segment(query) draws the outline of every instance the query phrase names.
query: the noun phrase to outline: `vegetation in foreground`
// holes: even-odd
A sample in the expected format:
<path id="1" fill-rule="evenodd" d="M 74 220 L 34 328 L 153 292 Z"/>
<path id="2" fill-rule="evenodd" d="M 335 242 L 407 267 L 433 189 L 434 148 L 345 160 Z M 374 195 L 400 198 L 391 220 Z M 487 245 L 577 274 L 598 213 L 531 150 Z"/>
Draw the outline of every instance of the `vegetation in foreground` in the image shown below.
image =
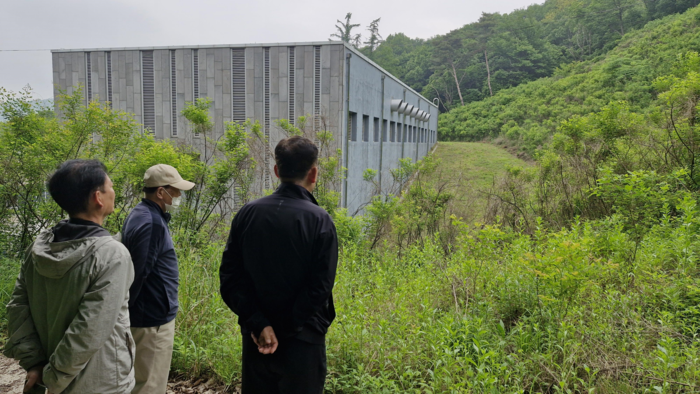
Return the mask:
<path id="1" fill-rule="evenodd" d="M 390 247 L 368 253 L 361 239 L 345 239 L 334 293 L 338 316 L 328 335 L 329 374 L 327 392 L 467 392 L 482 393 L 525 392 L 672 393 L 700 391 L 700 347 L 696 338 L 700 321 L 698 267 L 698 206 L 690 200 L 684 202 L 681 215 L 661 221 L 644 237 L 638 249 L 618 217 L 587 223 L 575 223 L 570 229 L 552 232 L 541 229 L 531 237 L 494 224 L 474 229 L 458 222 L 452 224 L 457 236 L 447 252 L 438 235 L 408 244 L 400 253 Z M 227 383 L 235 385 L 239 378 L 240 338 L 235 318 L 218 297 L 217 269 L 222 245 L 212 245 L 204 250 L 182 248 L 182 311 L 179 317 L 174 368 L 184 375 L 214 374 Z"/>

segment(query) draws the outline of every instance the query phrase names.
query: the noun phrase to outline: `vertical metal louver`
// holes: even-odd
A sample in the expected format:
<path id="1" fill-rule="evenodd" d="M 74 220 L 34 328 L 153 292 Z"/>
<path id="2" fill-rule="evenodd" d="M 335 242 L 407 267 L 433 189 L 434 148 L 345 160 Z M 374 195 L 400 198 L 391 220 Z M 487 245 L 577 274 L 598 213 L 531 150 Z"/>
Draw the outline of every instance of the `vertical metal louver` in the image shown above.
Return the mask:
<path id="1" fill-rule="evenodd" d="M 110 108 L 113 108 L 112 101 L 113 97 L 112 82 L 112 61 L 111 52 L 105 52 L 106 60 L 106 75 L 107 95 L 107 99 Z"/>
<path id="2" fill-rule="evenodd" d="M 198 50 L 193 48 L 192 53 L 192 57 L 193 61 L 192 68 L 193 92 L 193 100 L 199 99 L 199 67 Z"/>
<path id="3" fill-rule="evenodd" d="M 264 112 L 263 116 L 264 120 L 264 134 L 268 144 L 270 143 L 270 47 L 263 48 L 264 54 Z M 266 150 L 265 159 L 265 186 L 267 189 L 271 189 L 270 174 L 269 168 L 270 164 L 269 150 Z"/>
<path id="4" fill-rule="evenodd" d="M 288 49 L 289 53 L 288 58 L 288 67 L 289 65 L 288 74 L 289 85 L 288 88 L 288 115 L 289 121 L 292 125 L 296 125 L 295 108 L 295 66 L 296 68 L 295 59 L 295 47 L 289 47 Z"/>
<path id="5" fill-rule="evenodd" d="M 149 133 L 154 134 L 156 130 L 155 113 L 154 72 L 153 51 L 141 51 L 141 58 L 142 82 L 142 91 L 143 121 L 144 131 L 148 130 Z"/>
<path id="6" fill-rule="evenodd" d="M 86 101 L 88 105 L 92 100 L 92 71 L 91 56 L 91 52 L 85 52 L 86 60 Z"/>
<path id="7" fill-rule="evenodd" d="M 245 105 L 245 48 L 236 48 L 231 50 L 231 64 L 232 98 L 232 120 L 241 124 L 245 122 L 246 118 Z"/>
<path id="8" fill-rule="evenodd" d="M 314 114 L 314 131 L 320 131 L 321 111 L 320 101 L 321 101 L 321 46 L 314 46 Z"/>
<path id="9" fill-rule="evenodd" d="M 193 103 L 199 98 L 199 66 L 198 49 L 192 49 L 192 70 L 193 92 Z M 194 136 L 199 138 L 199 133 L 195 131 Z"/>
<path id="10" fill-rule="evenodd" d="M 176 50 L 170 50 L 170 72 L 171 104 L 171 132 L 173 137 L 176 137 L 178 135 L 177 124 L 178 126 L 177 117 L 177 92 L 176 69 Z"/>

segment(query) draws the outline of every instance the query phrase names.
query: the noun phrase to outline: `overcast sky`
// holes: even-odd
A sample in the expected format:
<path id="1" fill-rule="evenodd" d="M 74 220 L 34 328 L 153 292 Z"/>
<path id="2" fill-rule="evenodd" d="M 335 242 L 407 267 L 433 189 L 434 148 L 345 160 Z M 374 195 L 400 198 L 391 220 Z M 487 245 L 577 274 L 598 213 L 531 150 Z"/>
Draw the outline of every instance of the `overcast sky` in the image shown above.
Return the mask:
<path id="1" fill-rule="evenodd" d="M 371 20 L 381 17 L 380 32 L 384 37 L 401 31 L 410 37 L 427 38 L 450 31 L 477 20 L 482 12 L 497 12 L 506 13 L 543 0 L 501 0 L 479 1 L 467 0 L 397 1 L 357 0 L 347 3 L 313 0 L 232 0 L 228 1 L 206 0 L 120 0 L 106 1 L 84 0 L 1 0 L 0 5 L 0 87 L 16 91 L 28 84 L 32 87 L 36 98 L 52 99 L 52 83 L 51 56 L 49 51 L 29 52 L 11 52 L 7 50 L 189 45 L 325 41 L 334 32 L 337 19 L 343 19 L 347 12 L 353 12 L 352 22 L 361 24 L 361 33 L 365 34 L 367 26 Z"/>

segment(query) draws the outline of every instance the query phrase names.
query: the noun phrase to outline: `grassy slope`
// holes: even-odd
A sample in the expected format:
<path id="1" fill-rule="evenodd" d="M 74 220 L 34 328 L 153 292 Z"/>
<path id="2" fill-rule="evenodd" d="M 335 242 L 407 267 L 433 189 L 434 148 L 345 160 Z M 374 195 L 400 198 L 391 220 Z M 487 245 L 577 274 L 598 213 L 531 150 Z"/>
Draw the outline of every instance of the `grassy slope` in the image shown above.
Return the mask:
<path id="1" fill-rule="evenodd" d="M 518 141 L 522 146 L 531 151 L 543 144 L 562 121 L 574 115 L 583 115 L 597 111 L 612 100 L 627 100 L 635 111 L 644 112 L 653 110 L 656 93 L 650 85 L 656 78 L 669 73 L 678 55 L 690 51 L 700 51 L 700 6 L 679 15 L 673 15 L 650 23 L 644 28 L 626 35 L 617 47 L 609 52 L 604 57 L 585 62 L 566 65 L 553 76 L 501 91 L 491 98 L 454 109 L 440 118 L 439 131 L 441 139 L 460 140 L 475 140 L 502 135 Z"/>
<path id="2" fill-rule="evenodd" d="M 487 199 L 482 192 L 487 190 L 492 186 L 494 179 L 502 175 L 508 166 L 526 166 L 528 163 L 514 156 L 507 151 L 492 144 L 472 142 L 440 142 L 434 154 L 441 162 L 438 172 L 440 178 L 439 182 L 447 181 L 449 190 L 455 194 L 455 211 L 467 220 L 478 220 L 482 217 L 486 204 Z"/>

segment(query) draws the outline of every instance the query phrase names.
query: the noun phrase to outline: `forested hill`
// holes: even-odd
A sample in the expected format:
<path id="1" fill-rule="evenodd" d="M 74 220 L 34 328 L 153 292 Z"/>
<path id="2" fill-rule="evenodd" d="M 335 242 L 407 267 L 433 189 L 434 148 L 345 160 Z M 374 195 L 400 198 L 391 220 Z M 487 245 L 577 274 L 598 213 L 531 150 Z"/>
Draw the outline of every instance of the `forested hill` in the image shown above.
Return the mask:
<path id="1" fill-rule="evenodd" d="M 403 34 L 392 34 L 375 49 L 368 47 L 361 49 L 377 63 L 427 97 L 439 97 L 442 111 L 489 97 L 501 90 L 551 75 L 562 64 L 589 60 L 606 53 L 617 45 L 625 34 L 641 28 L 650 21 L 684 11 L 699 4 L 699 0 L 547 0 L 542 4 L 537 4 L 506 14 L 483 14 L 479 21 L 442 35 L 426 40 L 409 38 Z"/>
<path id="2" fill-rule="evenodd" d="M 477 140 L 501 135 L 517 141 L 527 150 L 531 151 L 544 143 L 563 121 L 575 115 L 584 115 L 598 111 L 610 102 L 625 101 L 631 112 L 653 115 L 661 103 L 656 98 L 663 86 L 654 85 L 657 78 L 671 74 L 678 65 L 680 57 L 691 51 L 700 52 L 700 7 L 696 7 L 683 14 L 670 16 L 650 23 L 642 29 L 626 34 L 618 46 L 606 54 L 587 61 L 573 63 L 558 69 L 552 77 L 544 78 L 500 91 L 492 97 L 457 108 L 441 116 L 439 130 L 440 138 L 451 140 Z"/>

